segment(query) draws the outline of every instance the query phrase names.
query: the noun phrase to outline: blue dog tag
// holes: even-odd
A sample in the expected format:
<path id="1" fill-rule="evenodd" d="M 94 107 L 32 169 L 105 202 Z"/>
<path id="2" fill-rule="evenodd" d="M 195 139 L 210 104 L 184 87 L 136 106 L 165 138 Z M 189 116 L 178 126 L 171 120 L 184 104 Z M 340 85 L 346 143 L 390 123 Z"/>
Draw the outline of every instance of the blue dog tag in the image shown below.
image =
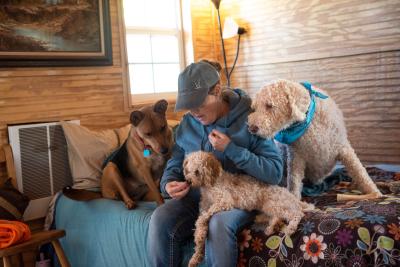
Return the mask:
<path id="1" fill-rule="evenodd" d="M 143 150 L 143 156 L 145 157 L 149 157 L 151 155 L 151 151 L 150 150 L 146 148 L 146 149 Z"/>

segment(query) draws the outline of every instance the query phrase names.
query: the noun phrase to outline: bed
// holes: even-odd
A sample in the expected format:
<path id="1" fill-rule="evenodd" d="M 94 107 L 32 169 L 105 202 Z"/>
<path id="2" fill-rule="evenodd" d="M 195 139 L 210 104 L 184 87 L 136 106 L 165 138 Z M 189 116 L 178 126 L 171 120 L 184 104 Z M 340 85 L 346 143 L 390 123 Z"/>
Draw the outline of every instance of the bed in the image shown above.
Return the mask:
<path id="1" fill-rule="evenodd" d="M 260 226 L 253 224 L 246 226 L 238 235 L 239 258 L 237 266 L 400 266 L 400 195 L 391 194 L 385 199 L 362 201 L 336 202 L 336 193 L 358 193 L 349 189 L 350 181 L 344 169 L 339 168 L 334 172 L 335 178 L 329 179 L 329 183 L 321 188 L 304 188 L 308 195 L 318 192 L 319 196 L 305 197 L 305 200 L 316 205 L 316 211 L 307 213 L 296 233 L 290 237 L 278 233 L 267 237 Z M 86 202 L 78 202 L 61 195 L 57 198 L 54 225 L 58 229 L 66 229 L 67 235 L 61 242 L 67 256 L 74 267 L 87 266 L 148 266 L 146 249 L 148 224 L 156 203 L 140 202 L 136 210 L 127 210 L 121 202 L 103 199 Z M 400 179 L 400 166 L 383 165 L 367 168 L 369 174 L 376 181 L 392 182 Z M 182 266 L 186 266 L 193 250 L 193 242 L 188 242 L 184 247 L 184 261 Z M 320 193 L 329 188 L 327 192 Z"/>

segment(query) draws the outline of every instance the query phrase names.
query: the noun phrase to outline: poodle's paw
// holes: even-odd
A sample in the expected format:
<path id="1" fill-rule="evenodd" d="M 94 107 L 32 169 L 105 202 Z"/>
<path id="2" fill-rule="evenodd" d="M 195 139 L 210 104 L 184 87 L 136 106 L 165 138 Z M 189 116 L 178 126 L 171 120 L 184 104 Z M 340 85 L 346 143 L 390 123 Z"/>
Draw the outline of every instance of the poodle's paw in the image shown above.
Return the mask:
<path id="1" fill-rule="evenodd" d="M 264 233 L 268 236 L 272 235 L 274 232 L 274 227 L 273 226 L 269 226 L 265 228 Z"/>
<path id="2" fill-rule="evenodd" d="M 199 257 L 200 256 L 193 255 L 188 264 L 188 267 L 196 267 L 200 264 L 201 260 Z"/>
<path id="3" fill-rule="evenodd" d="M 302 208 L 303 211 L 311 211 L 315 210 L 315 205 L 313 204 L 302 201 L 301 200 L 300 204 Z"/>
<path id="4" fill-rule="evenodd" d="M 132 200 L 130 199 L 128 199 L 124 201 L 126 208 L 130 210 L 131 209 L 135 208 L 136 207 L 136 203 Z"/>
<path id="5" fill-rule="evenodd" d="M 297 228 L 291 227 L 289 227 L 286 225 L 281 228 L 281 232 L 285 234 L 286 236 L 290 236 L 294 233 L 296 232 Z"/>
<path id="6" fill-rule="evenodd" d="M 295 199 L 301 200 L 301 191 L 295 191 L 297 192 L 292 192 L 292 194 L 297 198 Z"/>
<path id="7" fill-rule="evenodd" d="M 195 243 L 196 244 L 204 243 L 202 244 L 204 244 L 207 234 L 203 235 L 195 235 L 194 239 Z"/>
<path id="8" fill-rule="evenodd" d="M 375 198 L 383 198 L 384 196 L 379 190 L 378 188 L 377 190 L 372 193 L 377 197 Z"/>
<path id="9" fill-rule="evenodd" d="M 188 264 L 188 267 L 197 267 L 198 266 L 198 262 L 197 264 L 194 260 L 191 259 Z"/>

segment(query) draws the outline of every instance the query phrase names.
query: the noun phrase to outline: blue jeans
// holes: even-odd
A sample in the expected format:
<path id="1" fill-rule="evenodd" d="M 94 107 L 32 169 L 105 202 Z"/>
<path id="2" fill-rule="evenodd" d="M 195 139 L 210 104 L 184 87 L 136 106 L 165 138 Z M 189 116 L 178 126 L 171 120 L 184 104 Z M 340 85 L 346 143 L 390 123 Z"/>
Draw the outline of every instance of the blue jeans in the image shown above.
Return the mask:
<path id="1" fill-rule="evenodd" d="M 152 215 L 150 222 L 148 240 L 148 255 L 151 266 L 158 267 L 172 267 L 181 265 L 182 255 L 181 246 L 193 237 L 195 224 L 199 211 L 199 193 L 195 190 L 191 190 L 188 195 L 179 200 L 173 199 L 168 201 L 164 204 L 156 209 Z M 254 220 L 255 213 L 234 209 L 235 210 L 226 211 L 215 214 L 209 222 L 209 231 L 206 243 L 206 260 L 207 266 L 229 267 L 233 267 L 237 265 L 238 254 L 237 239 L 236 235 L 239 230 L 249 223 Z"/>

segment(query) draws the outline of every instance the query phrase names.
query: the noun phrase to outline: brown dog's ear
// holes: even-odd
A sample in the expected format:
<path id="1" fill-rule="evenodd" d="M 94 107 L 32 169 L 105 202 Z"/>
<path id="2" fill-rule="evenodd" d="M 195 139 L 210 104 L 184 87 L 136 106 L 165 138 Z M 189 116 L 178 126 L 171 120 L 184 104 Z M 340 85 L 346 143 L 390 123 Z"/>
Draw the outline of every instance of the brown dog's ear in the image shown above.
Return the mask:
<path id="1" fill-rule="evenodd" d="M 130 121 L 135 127 L 142 121 L 145 116 L 146 115 L 142 112 L 138 110 L 134 111 L 133 111 L 130 116 Z"/>
<path id="2" fill-rule="evenodd" d="M 155 104 L 153 110 L 155 110 L 153 111 L 162 115 L 164 115 L 166 111 L 168 106 L 168 102 L 166 100 L 162 99 L 163 100 L 160 100 Z"/>

